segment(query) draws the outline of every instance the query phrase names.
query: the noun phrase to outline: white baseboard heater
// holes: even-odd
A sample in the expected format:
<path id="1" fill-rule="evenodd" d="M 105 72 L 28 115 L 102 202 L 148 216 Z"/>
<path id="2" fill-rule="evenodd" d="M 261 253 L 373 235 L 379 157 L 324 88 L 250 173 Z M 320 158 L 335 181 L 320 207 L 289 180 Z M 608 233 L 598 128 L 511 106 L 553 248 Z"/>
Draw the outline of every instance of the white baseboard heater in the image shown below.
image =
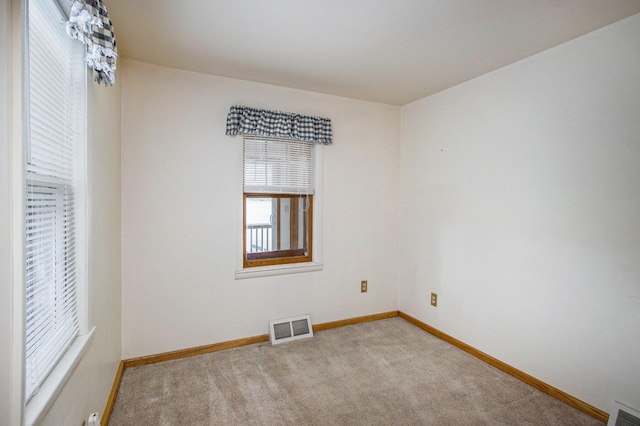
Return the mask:
<path id="1" fill-rule="evenodd" d="M 311 322 L 310 315 L 300 316 L 277 320 L 273 320 L 269 322 L 269 328 L 270 340 L 272 345 L 310 337 L 313 337 L 313 332 Z"/>

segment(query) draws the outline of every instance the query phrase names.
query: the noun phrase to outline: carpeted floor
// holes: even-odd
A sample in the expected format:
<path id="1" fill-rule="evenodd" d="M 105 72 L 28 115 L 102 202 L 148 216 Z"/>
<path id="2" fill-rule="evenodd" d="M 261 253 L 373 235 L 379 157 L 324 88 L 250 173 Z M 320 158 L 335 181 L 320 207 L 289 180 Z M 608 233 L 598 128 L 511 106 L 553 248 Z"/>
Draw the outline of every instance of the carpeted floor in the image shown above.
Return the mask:
<path id="1" fill-rule="evenodd" d="M 275 346 L 265 343 L 178 360 L 128 369 L 124 373 L 110 422 L 111 426 L 176 425 L 455 425 L 603 425 L 599 421 L 509 376 L 399 318 L 392 318 L 319 332 L 312 338 Z"/>

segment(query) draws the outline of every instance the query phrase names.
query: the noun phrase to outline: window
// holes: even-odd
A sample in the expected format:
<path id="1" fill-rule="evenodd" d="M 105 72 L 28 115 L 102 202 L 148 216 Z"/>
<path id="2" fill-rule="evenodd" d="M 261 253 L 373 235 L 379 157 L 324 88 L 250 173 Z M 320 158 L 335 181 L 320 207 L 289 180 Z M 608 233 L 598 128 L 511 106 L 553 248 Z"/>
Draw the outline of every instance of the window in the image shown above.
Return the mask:
<path id="1" fill-rule="evenodd" d="M 312 222 L 313 195 L 253 194 L 244 194 L 245 228 L 245 267 L 289 263 L 310 262 L 312 258 L 311 244 L 312 238 Z"/>
<path id="2" fill-rule="evenodd" d="M 86 325 L 79 314 L 84 309 L 83 298 L 85 250 L 85 164 L 84 160 L 86 103 L 86 69 L 82 57 L 82 43 L 74 42 L 65 32 L 66 17 L 55 0 L 28 0 L 27 108 L 25 227 L 25 323 L 26 333 L 25 358 L 26 400 L 31 399 L 80 333 L 85 331 Z"/>
<path id="3" fill-rule="evenodd" d="M 307 262 L 312 262 L 313 232 L 314 165 L 313 158 L 314 147 L 312 142 L 249 136 L 243 136 L 243 268 Z"/>

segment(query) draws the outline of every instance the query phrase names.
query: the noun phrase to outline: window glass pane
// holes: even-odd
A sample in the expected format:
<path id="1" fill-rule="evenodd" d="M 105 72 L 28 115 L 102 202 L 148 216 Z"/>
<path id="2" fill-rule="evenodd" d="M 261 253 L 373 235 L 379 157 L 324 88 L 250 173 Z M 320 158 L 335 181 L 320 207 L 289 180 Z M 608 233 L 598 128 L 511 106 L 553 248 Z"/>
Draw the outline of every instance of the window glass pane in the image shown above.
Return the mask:
<path id="1" fill-rule="evenodd" d="M 255 261 L 273 259 L 308 258 L 310 254 L 309 246 L 311 217 L 311 208 L 312 196 L 294 195 L 277 195 L 247 194 L 245 200 L 245 257 L 246 261 Z"/>
<path id="2" fill-rule="evenodd" d="M 271 198 L 248 198 L 246 205 L 247 243 L 247 253 L 252 253 L 272 251 L 274 246 L 273 241 L 277 237 L 277 233 L 273 233 L 274 225 L 277 230 L 277 224 L 274 223 L 272 209 L 277 203 L 273 202 L 277 199 Z"/>

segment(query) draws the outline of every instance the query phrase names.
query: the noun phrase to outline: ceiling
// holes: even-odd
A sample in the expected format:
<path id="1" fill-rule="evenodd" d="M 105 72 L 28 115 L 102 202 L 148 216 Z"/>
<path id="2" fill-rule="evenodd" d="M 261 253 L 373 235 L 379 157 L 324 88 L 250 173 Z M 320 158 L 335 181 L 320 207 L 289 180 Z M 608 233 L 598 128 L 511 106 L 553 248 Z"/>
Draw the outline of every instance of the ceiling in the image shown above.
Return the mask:
<path id="1" fill-rule="evenodd" d="M 175 68 L 395 105 L 403 105 L 484 74 L 640 12 L 640 0 L 264 0 L 104 0 L 115 28 L 119 53 L 121 57 Z"/>

